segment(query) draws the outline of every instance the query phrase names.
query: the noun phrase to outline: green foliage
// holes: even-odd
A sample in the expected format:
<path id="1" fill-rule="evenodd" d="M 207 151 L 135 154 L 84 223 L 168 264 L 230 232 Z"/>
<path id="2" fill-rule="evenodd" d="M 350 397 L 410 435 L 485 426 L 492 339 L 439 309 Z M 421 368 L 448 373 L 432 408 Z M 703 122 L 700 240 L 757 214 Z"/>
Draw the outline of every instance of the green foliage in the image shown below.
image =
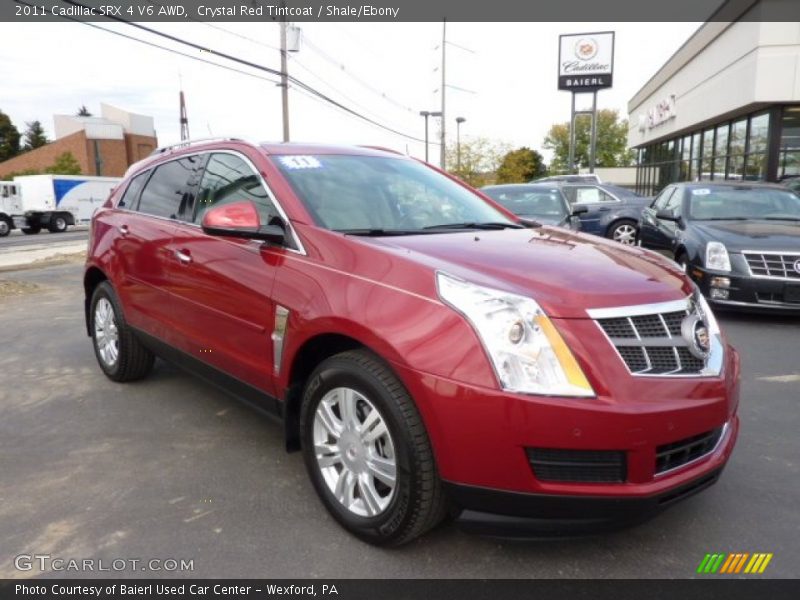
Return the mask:
<path id="1" fill-rule="evenodd" d="M 3 175 L 2 178 L 5 181 L 9 181 L 16 177 L 20 176 L 35 175 L 41 174 L 41 171 L 36 169 L 24 169 L 26 170 L 16 171 L 10 172 Z"/>
<path id="2" fill-rule="evenodd" d="M 40 121 L 36 120 L 31 122 L 26 122 L 26 129 L 23 135 L 24 142 L 23 145 L 23 151 L 29 151 L 45 145 L 49 142 Z"/>
<path id="3" fill-rule="evenodd" d="M 615 167 L 630 166 L 634 159 L 634 153 L 627 146 L 628 121 L 619 119 L 618 111 L 609 109 L 598 110 L 596 161 L 597 167 Z M 569 123 L 553 124 L 544 141 L 543 148 L 553 151 L 553 158 L 550 164 L 550 171 L 554 173 L 566 173 L 569 169 Z M 576 122 L 575 167 L 588 167 L 591 130 L 591 117 L 583 115 L 577 115 Z"/>
<path id="4" fill-rule="evenodd" d="M 74 175 L 81 174 L 81 167 L 77 160 L 71 152 L 64 152 L 56 157 L 55 163 L 45 170 L 45 173 L 68 175 Z"/>
<path id="5" fill-rule="evenodd" d="M 541 177 L 546 174 L 546 169 L 544 165 L 542 155 L 538 152 L 526 147 L 522 147 L 508 152 L 502 159 L 496 174 L 496 183 L 500 184 L 507 183 L 525 183 L 535 178 Z"/>
<path id="6" fill-rule="evenodd" d="M 496 171 L 504 155 L 509 152 L 510 148 L 508 144 L 481 137 L 472 137 L 467 140 L 462 140 L 460 146 L 460 167 L 459 169 L 458 151 L 456 143 L 447 144 L 446 152 L 446 170 L 474 187 L 479 187 L 490 184 L 494 181 Z"/>
<path id="7" fill-rule="evenodd" d="M 18 130 L 13 124 L 8 116 L 4 112 L 0 111 L 0 162 L 10 159 L 19 154 L 20 148 L 20 134 Z"/>

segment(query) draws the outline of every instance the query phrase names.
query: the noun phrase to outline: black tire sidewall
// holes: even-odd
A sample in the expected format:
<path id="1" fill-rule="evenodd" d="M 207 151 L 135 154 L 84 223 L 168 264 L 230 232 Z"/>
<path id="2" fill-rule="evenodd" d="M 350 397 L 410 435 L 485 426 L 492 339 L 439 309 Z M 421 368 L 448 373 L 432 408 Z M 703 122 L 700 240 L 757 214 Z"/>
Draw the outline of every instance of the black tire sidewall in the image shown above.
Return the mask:
<path id="1" fill-rule="evenodd" d="M 11 232 L 13 228 L 13 221 L 6 217 L 0 217 L 0 221 L 6 224 L 7 228 L 4 232 L 0 230 L 0 237 L 4 237 L 8 236 Z"/>
<path id="2" fill-rule="evenodd" d="M 126 350 L 123 343 L 122 328 L 125 326 L 113 288 L 106 281 L 98 285 L 92 296 L 89 313 L 89 321 L 92 340 L 92 345 L 99 365 L 105 374 L 112 379 L 118 376 L 123 360 L 123 354 Z M 117 359 L 113 367 L 109 367 L 102 359 L 99 353 L 95 333 L 95 309 L 97 304 L 101 298 L 106 298 L 111 305 L 113 311 L 118 332 L 118 354 Z"/>
<path id="3" fill-rule="evenodd" d="M 332 516 L 344 527 L 357 536 L 373 544 L 389 544 L 397 537 L 402 535 L 411 512 L 415 481 L 412 471 L 414 463 L 413 446 L 402 415 L 396 403 L 380 381 L 353 362 L 334 357 L 323 363 L 312 375 L 304 393 L 301 415 L 301 430 L 304 461 L 315 489 Z M 375 517 L 361 517 L 353 514 L 340 504 L 329 489 L 319 469 L 314 451 L 313 434 L 313 422 L 316 409 L 323 396 L 329 391 L 338 387 L 349 387 L 364 395 L 380 413 L 390 433 L 393 442 L 397 467 L 397 479 L 394 496 L 382 514 Z"/>

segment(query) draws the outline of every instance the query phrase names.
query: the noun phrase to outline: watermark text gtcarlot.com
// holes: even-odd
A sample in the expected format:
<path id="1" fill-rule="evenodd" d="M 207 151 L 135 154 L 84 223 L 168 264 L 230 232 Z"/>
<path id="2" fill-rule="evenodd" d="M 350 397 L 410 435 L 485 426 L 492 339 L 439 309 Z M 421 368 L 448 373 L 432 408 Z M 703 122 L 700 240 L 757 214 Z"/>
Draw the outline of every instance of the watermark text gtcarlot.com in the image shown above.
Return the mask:
<path id="1" fill-rule="evenodd" d="M 104 559 L 86 558 L 80 559 L 59 557 L 48 554 L 19 554 L 14 559 L 14 568 L 20 571 L 32 571 L 37 570 L 43 572 L 49 571 L 62 572 L 111 572 L 134 571 L 171 572 L 190 572 L 194 570 L 194 559 L 156 558 L 147 559 L 135 558 L 122 558 Z"/>

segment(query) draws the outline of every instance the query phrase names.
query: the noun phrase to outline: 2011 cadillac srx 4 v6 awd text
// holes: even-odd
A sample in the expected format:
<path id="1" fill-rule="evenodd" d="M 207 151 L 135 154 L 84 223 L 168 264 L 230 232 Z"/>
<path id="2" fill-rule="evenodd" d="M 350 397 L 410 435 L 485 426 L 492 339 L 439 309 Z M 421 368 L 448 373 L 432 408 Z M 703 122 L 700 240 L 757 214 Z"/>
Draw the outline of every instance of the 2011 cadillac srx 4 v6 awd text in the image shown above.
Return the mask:
<path id="1" fill-rule="evenodd" d="M 86 322 L 101 370 L 113 381 L 125 382 L 146 377 L 158 355 L 250 402 L 257 402 L 281 418 L 288 450 L 302 450 L 311 481 L 328 511 L 346 529 L 372 544 L 397 545 L 423 534 L 450 514 L 471 531 L 513 536 L 550 535 L 633 523 L 715 483 L 731 453 L 738 433 L 739 361 L 702 296 L 678 266 L 652 252 L 560 228 L 523 227 L 514 215 L 454 178 L 417 160 L 380 149 L 287 144 L 252 144 L 233 138 L 167 147 L 134 166 L 93 219 L 85 274 Z"/>

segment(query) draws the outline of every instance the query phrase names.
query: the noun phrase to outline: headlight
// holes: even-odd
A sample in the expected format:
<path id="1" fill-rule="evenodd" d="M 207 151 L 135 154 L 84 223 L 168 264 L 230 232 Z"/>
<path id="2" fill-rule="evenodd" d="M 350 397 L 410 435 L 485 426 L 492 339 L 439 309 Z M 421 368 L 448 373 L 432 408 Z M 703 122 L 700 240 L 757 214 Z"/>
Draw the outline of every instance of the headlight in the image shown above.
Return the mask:
<path id="1" fill-rule="evenodd" d="M 549 395 L 591 397 L 595 394 L 572 353 L 551 321 L 533 299 L 472 284 L 440 272 L 437 276 L 438 293 L 442 300 L 467 318 L 477 333 L 489 357 L 503 389 L 516 392 Z"/>
<path id="2" fill-rule="evenodd" d="M 706 245 L 706 257 L 705 264 L 706 268 L 722 271 L 731 271 L 730 259 L 727 251 L 725 247 L 721 242 L 711 241 Z"/>

